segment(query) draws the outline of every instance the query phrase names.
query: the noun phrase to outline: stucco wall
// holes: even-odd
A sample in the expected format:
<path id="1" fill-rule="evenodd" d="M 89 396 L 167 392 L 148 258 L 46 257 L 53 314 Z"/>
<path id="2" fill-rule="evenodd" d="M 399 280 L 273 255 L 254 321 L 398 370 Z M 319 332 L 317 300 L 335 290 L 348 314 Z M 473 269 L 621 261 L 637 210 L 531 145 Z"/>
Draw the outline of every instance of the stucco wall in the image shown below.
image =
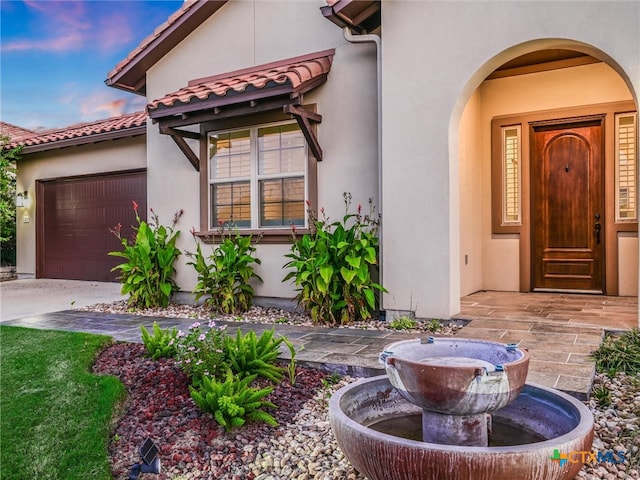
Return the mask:
<path id="1" fill-rule="evenodd" d="M 483 197 L 483 190 L 487 190 L 487 185 L 483 184 L 482 167 L 482 137 L 483 125 L 481 121 L 482 115 L 482 107 L 480 94 L 477 90 L 470 98 L 462 115 L 460 124 L 459 168 L 460 198 L 460 247 L 461 291 L 463 295 L 482 289 L 482 270 L 483 266 L 482 241 L 482 227 L 484 219 L 481 211 L 478 207 Z"/>
<path id="2" fill-rule="evenodd" d="M 417 315 L 446 318 L 459 311 L 461 290 L 460 245 L 460 229 L 459 125 L 463 110 L 471 96 L 489 73 L 507 61 L 520 55 L 545 48 L 567 48 L 586 52 L 611 63 L 623 77 L 633 92 L 640 92 L 640 61 L 638 51 L 640 3 L 634 2 L 443 2 L 389 1 L 382 8 L 383 36 L 383 181 L 385 214 L 384 245 L 384 282 L 390 293 L 384 296 L 384 308 L 404 310 L 412 303 L 417 306 Z"/>
<path id="3" fill-rule="evenodd" d="M 319 141 L 324 153 L 324 160 L 318 164 L 318 204 L 324 207 L 332 219 L 340 218 L 344 212 L 342 192 L 352 192 L 354 205 L 365 204 L 371 196 L 377 204 L 376 52 L 372 45 L 351 45 L 343 39 L 341 30 L 323 18 L 318 8 L 326 4 L 322 1 L 288 2 L 233 1 L 228 3 L 168 54 L 147 73 L 147 93 L 150 101 L 183 87 L 191 80 L 333 48 L 337 51 L 326 83 L 305 95 L 305 104 L 315 103 L 323 119 L 317 130 Z M 178 246 L 183 250 L 194 251 L 192 235 L 185 234 L 193 227 L 199 229 L 199 176 L 170 138 L 158 134 L 157 126 L 153 125 L 148 128 L 148 205 L 158 212 L 162 219 L 170 219 L 176 209 L 184 209 L 185 213 L 179 225 L 183 233 Z M 264 280 L 255 291 L 258 296 L 291 298 L 294 294 L 292 286 L 281 281 L 286 272 L 282 268 L 289 245 L 259 245 L 257 253 L 263 263 L 257 270 Z M 196 275 L 183 256 L 178 265 L 177 281 L 183 291 L 190 291 L 195 284 Z"/>
<path id="4" fill-rule="evenodd" d="M 144 168 L 146 164 L 146 145 L 144 136 L 110 141 L 31 154 L 22 156 L 18 163 L 18 173 L 16 183 L 17 191 L 27 191 L 29 199 L 28 206 L 17 209 L 17 271 L 19 276 L 26 277 L 34 276 L 36 271 L 36 211 L 38 200 L 36 196 L 36 181 L 56 178 L 95 174 Z M 25 223 L 25 216 L 29 218 Z"/>

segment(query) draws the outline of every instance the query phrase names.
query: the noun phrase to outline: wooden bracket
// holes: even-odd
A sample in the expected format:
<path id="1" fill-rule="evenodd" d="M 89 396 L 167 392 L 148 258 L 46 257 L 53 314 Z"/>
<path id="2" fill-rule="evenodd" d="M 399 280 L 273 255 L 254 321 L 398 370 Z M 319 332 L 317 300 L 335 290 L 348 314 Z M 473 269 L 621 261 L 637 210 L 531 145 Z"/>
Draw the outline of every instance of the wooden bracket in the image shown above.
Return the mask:
<path id="1" fill-rule="evenodd" d="M 322 161 L 323 157 L 323 153 L 314 130 L 312 127 L 310 122 L 320 123 L 322 120 L 322 116 L 316 113 L 308 111 L 292 104 L 286 104 L 282 107 L 284 112 L 293 116 L 296 120 L 309 146 L 313 155 L 317 161 Z"/>
<path id="2" fill-rule="evenodd" d="M 200 163 L 199 158 L 183 138 L 200 139 L 201 137 L 200 133 L 175 129 L 175 128 L 159 126 L 160 134 L 168 135 L 172 138 L 178 147 L 186 157 L 196 171 L 200 172 Z"/>

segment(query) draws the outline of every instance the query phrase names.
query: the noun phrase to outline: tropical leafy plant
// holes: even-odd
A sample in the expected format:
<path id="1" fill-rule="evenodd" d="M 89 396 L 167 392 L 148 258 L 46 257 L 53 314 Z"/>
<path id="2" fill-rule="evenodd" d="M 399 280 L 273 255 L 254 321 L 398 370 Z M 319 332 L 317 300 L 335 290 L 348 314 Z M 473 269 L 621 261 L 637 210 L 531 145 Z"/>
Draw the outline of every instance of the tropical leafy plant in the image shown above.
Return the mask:
<path id="1" fill-rule="evenodd" d="M 174 215 L 173 224 L 170 228 L 160 224 L 158 217 L 151 208 L 152 222 L 148 223 L 140 219 L 138 212 L 138 205 L 134 200 L 133 205 L 138 226 L 134 228 L 136 235 L 133 242 L 121 236 L 121 224 L 110 230 L 121 242 L 123 247 L 122 251 L 109 252 L 109 255 L 123 258 L 127 261 L 114 267 L 111 271 L 120 270 L 120 280 L 122 284 L 122 295 L 129 295 L 129 305 L 135 308 L 166 307 L 172 295 L 178 288 L 172 277 L 175 273 L 174 263 L 181 253 L 175 244 L 181 232 L 174 230 L 179 219 L 183 213 L 182 209 Z"/>
<path id="2" fill-rule="evenodd" d="M 219 228 L 220 242 L 213 250 L 212 254 L 208 257 L 203 254 L 200 242 L 196 241 L 197 245 L 196 252 L 187 254 L 194 260 L 188 263 L 194 267 L 198 275 L 198 281 L 194 290 L 196 301 L 206 295 L 205 305 L 213 310 L 225 313 L 239 313 L 248 310 L 251 305 L 255 292 L 249 281 L 255 279 L 262 281 L 261 277 L 255 273 L 253 264 L 260 264 L 261 260 L 254 256 L 256 249 L 252 242 L 252 235 L 244 236 L 240 235 L 237 229 L 233 232 L 225 233 L 225 223 L 219 222 Z"/>
<path id="3" fill-rule="evenodd" d="M 321 208 L 322 219 L 318 219 L 308 203 L 311 233 L 304 235 L 297 240 L 293 229 L 294 241 L 290 253 L 286 255 L 290 260 L 284 266 L 293 270 L 285 276 L 284 281 L 293 279 L 297 288 L 297 301 L 311 316 L 315 323 L 346 324 L 352 321 L 370 319 L 376 308 L 376 292 L 387 291 L 373 280 L 372 271 L 377 264 L 378 247 L 377 228 L 379 224 L 379 217 L 375 215 L 375 209 L 371 200 L 369 202 L 369 214 L 363 216 L 359 204 L 355 214 L 349 213 L 352 198 L 350 193 L 344 192 L 345 213 L 342 220 L 331 223 Z"/>
<path id="4" fill-rule="evenodd" d="M 181 368 L 191 379 L 192 383 L 197 384 L 201 383 L 202 378 L 206 376 L 214 377 L 224 375 L 228 368 L 224 353 L 224 327 L 218 327 L 213 321 L 209 321 L 207 331 L 203 330 L 203 326 L 199 321 L 190 325 L 187 332 L 179 331 L 177 335 L 176 354 L 177 363 Z"/>
<path id="5" fill-rule="evenodd" d="M 175 328 L 162 330 L 155 320 L 152 327 L 153 336 L 143 325 L 140 326 L 142 339 L 149 356 L 154 360 L 161 358 L 170 358 L 175 356 L 177 352 L 176 345 L 178 330 Z"/>
<path id="6" fill-rule="evenodd" d="M 610 376 L 614 376 L 618 372 L 625 372 L 629 375 L 635 375 L 640 374 L 640 330 L 635 328 L 619 336 L 607 335 L 598 349 L 592 355 L 596 362 L 596 367 L 599 372 L 605 372 Z"/>
<path id="7" fill-rule="evenodd" d="M 284 341 L 284 337 L 274 338 L 275 329 L 266 330 L 258 338 L 254 331 L 250 331 L 245 335 L 238 329 L 236 337 L 228 336 L 224 338 L 224 352 L 226 362 L 235 374 L 240 378 L 257 375 L 277 383 L 283 376 L 283 368 L 277 366 L 276 362 L 279 352 L 279 346 Z"/>
<path id="8" fill-rule="evenodd" d="M 229 370 L 224 381 L 204 376 L 200 385 L 189 387 L 192 399 L 201 410 L 212 414 L 216 421 L 228 431 L 245 424 L 246 420 L 261 421 L 273 426 L 278 426 L 277 422 L 273 416 L 263 410 L 265 408 L 277 408 L 274 404 L 263 399 L 272 391 L 274 387 L 256 388 L 249 387 L 258 375 L 251 375 L 238 380 Z"/>

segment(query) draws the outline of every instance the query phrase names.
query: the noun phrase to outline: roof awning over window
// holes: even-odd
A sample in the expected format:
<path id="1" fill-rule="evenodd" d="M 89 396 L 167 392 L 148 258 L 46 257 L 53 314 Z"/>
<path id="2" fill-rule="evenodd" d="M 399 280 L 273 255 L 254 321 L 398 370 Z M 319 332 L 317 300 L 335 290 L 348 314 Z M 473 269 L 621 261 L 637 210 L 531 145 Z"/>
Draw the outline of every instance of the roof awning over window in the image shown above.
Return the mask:
<path id="1" fill-rule="evenodd" d="M 330 69 L 335 51 L 332 49 L 316 53 L 224 74 L 190 81 L 187 86 L 152 102 L 147 105 L 147 111 L 151 119 L 159 124 L 160 132 L 171 136 L 196 169 L 200 169 L 197 157 L 185 142 L 184 138 L 199 138 L 199 134 L 178 128 L 215 120 L 232 118 L 280 109 L 296 118 L 316 160 L 322 160 L 322 151 L 310 126 L 310 122 L 321 122 L 321 116 L 300 108 L 305 93 L 325 82 Z"/>

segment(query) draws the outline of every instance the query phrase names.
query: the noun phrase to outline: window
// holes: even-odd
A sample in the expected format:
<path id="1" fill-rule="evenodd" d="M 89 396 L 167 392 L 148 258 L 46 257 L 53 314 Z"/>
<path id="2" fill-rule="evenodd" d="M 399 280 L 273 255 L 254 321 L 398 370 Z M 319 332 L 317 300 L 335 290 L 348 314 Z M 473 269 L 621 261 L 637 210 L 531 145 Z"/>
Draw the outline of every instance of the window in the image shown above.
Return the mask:
<path id="1" fill-rule="evenodd" d="M 521 154 L 520 141 L 520 125 L 515 126 L 502 127 L 502 168 L 503 188 L 502 225 L 517 224 L 521 224 L 520 191 L 520 186 L 521 182 L 520 175 Z"/>
<path id="2" fill-rule="evenodd" d="M 253 229 L 260 228 L 287 228 L 291 225 L 305 226 L 305 210 L 307 167 L 307 146 L 303 135 L 296 123 L 282 123 L 230 131 L 210 133 L 208 137 L 209 167 L 209 182 L 210 230 L 215 229 L 220 222 L 229 222 L 241 228 Z"/>
<path id="3" fill-rule="evenodd" d="M 637 150 L 636 146 L 637 124 L 637 115 L 633 113 L 620 114 L 615 116 L 615 147 L 616 169 L 616 221 L 637 221 L 636 187 L 637 169 Z"/>

